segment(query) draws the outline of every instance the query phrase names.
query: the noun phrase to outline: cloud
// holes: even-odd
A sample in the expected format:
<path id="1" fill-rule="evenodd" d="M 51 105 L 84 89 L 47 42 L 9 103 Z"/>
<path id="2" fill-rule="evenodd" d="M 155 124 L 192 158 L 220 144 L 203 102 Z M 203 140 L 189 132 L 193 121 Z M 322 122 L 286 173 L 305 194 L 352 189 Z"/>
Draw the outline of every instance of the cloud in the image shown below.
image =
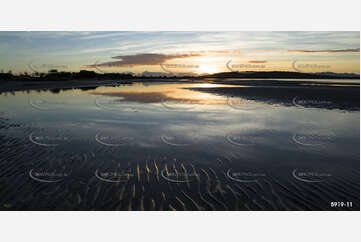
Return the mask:
<path id="1" fill-rule="evenodd" d="M 116 67 L 139 66 L 152 65 L 159 65 L 169 60 L 182 58 L 186 58 L 202 56 L 201 54 L 192 53 L 190 54 L 182 54 L 168 55 L 162 54 L 146 53 L 144 54 L 126 55 L 111 57 L 114 59 L 121 59 L 118 61 L 113 61 L 101 63 L 93 65 L 89 65 L 86 67 L 97 67 L 101 66 Z"/>
<path id="2" fill-rule="evenodd" d="M 127 36 L 132 34 L 134 33 L 128 32 L 121 32 L 111 33 L 97 34 L 93 34 L 91 31 L 89 34 L 85 34 L 85 36 L 81 36 L 77 39 L 89 40 L 94 39 L 105 38 L 118 37 L 123 36 Z"/>
<path id="3" fill-rule="evenodd" d="M 329 50 L 288 50 L 288 52 L 292 52 L 305 53 L 358 53 L 360 52 L 360 48 L 355 48 L 357 49 L 345 49 Z"/>
<path id="4" fill-rule="evenodd" d="M 243 52 L 239 50 L 206 50 L 204 51 L 193 52 L 191 53 L 195 53 L 210 54 L 208 53 L 215 54 L 240 54 Z"/>
<path id="5" fill-rule="evenodd" d="M 256 64 L 260 64 L 267 63 L 267 61 L 263 60 L 251 60 L 253 61 L 248 61 L 248 63 Z"/>
<path id="6" fill-rule="evenodd" d="M 178 54 L 169 54 L 149 53 L 145 53 L 130 55 L 123 55 L 111 57 L 113 59 L 119 59 L 119 61 L 112 61 L 89 65 L 84 66 L 89 68 L 102 67 L 120 67 L 141 66 L 158 65 L 163 64 L 170 60 L 204 56 L 208 54 L 238 54 L 242 53 L 238 50 L 205 50 L 203 51 L 192 51 L 184 53 Z"/>

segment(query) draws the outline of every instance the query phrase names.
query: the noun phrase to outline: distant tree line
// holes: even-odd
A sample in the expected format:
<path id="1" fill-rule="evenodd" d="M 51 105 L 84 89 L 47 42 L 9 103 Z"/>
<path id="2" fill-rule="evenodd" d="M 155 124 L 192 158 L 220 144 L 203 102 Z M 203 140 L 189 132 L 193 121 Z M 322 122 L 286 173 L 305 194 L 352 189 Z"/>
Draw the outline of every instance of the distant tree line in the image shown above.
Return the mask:
<path id="1" fill-rule="evenodd" d="M 78 72 L 59 72 L 55 69 L 50 71 L 47 73 L 40 73 L 36 72 L 29 74 L 26 72 L 16 75 L 10 71 L 6 72 L 0 72 L 0 80 L 9 81 L 56 81 L 79 80 L 88 80 L 92 79 L 101 80 L 120 80 L 143 79 L 192 79 L 215 78 L 236 78 L 240 79 L 259 78 L 263 78 L 270 79 L 268 78 L 289 79 L 360 79 L 360 75 L 354 74 L 320 73 L 308 73 L 292 72 L 280 71 L 258 72 L 225 72 L 199 76 L 171 76 L 167 75 L 151 76 L 138 76 L 128 73 L 97 73 L 93 71 L 82 70 Z"/>
<path id="2" fill-rule="evenodd" d="M 131 79 L 136 78 L 132 74 L 114 73 L 110 73 L 100 74 L 93 71 L 82 70 L 78 72 L 59 72 L 56 70 L 51 70 L 47 73 L 40 73 L 36 72 L 29 74 L 25 72 L 21 74 L 15 75 L 10 71 L 6 73 L 2 72 L 0 74 L 0 80 L 8 80 L 29 81 L 61 81 L 70 80 L 93 79 Z"/>
<path id="3" fill-rule="evenodd" d="M 217 73 L 210 75 L 206 75 L 202 78 L 227 78 L 250 79 L 254 78 L 259 79 L 273 79 L 271 78 L 278 79 L 342 79 L 360 79 L 360 75 L 349 73 L 334 73 L 330 72 L 322 73 L 308 73 L 298 72 L 280 71 L 276 71 L 254 72 L 249 71 L 245 72 L 227 72 Z"/>

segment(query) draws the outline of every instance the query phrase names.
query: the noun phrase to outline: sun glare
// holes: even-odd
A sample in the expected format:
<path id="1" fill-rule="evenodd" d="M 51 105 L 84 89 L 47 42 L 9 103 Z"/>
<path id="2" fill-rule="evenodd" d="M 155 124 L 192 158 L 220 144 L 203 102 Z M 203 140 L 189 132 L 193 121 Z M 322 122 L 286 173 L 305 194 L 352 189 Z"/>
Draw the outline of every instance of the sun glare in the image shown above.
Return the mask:
<path id="1" fill-rule="evenodd" d="M 199 69 L 199 73 L 202 74 L 209 73 L 207 74 L 212 74 L 217 72 L 218 70 L 214 67 L 207 65 L 200 65 Z"/>

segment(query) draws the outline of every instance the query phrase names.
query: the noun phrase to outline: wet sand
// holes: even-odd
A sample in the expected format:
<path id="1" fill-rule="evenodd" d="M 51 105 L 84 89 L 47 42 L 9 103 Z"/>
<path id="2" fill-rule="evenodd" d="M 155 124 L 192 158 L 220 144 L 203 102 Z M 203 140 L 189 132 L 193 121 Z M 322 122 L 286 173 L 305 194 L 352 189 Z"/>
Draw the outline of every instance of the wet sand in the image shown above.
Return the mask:
<path id="1" fill-rule="evenodd" d="M 356 171 L 348 171 L 346 176 L 341 178 L 331 176 L 326 182 L 306 183 L 297 180 L 283 179 L 281 177 L 257 176 L 256 180 L 247 176 L 239 177 L 227 167 L 233 162 L 238 161 L 228 157 L 218 157 L 213 164 L 204 165 L 200 163 L 168 156 L 157 156 L 149 155 L 140 160 L 130 155 L 125 155 L 123 150 L 102 146 L 96 146 L 90 142 L 86 142 L 81 145 L 92 146 L 92 151 L 80 152 L 54 152 L 54 149 L 41 149 L 23 140 L 8 136 L 0 135 L 1 146 L 0 169 L 1 205 L 0 210 L 152 210 L 191 210 L 195 211 L 204 210 L 260 211 L 311 210 L 359 210 L 359 184 L 354 182 L 359 175 Z M 57 177 L 58 181 L 51 178 L 53 182 L 42 182 L 46 177 L 39 178 L 40 167 L 44 168 L 44 161 L 48 161 L 46 166 L 48 170 L 56 171 L 67 175 Z M 339 208 L 330 208 L 329 202 L 341 200 L 353 201 L 353 207 Z M 128 165 L 118 161 L 116 157 L 129 161 Z M 9 129 L 9 125 L 3 122 L 1 128 Z M 61 171 L 62 166 L 69 168 Z"/>
<path id="2" fill-rule="evenodd" d="M 348 111 L 360 111 L 360 90 L 359 86 L 282 86 L 274 87 L 252 86 L 240 88 L 236 87 L 225 87 L 203 88 L 191 88 L 191 90 L 196 90 L 202 92 L 210 93 L 218 95 L 227 96 L 231 98 L 240 98 L 272 105 L 295 106 L 301 106 L 305 108 L 336 109 Z"/>

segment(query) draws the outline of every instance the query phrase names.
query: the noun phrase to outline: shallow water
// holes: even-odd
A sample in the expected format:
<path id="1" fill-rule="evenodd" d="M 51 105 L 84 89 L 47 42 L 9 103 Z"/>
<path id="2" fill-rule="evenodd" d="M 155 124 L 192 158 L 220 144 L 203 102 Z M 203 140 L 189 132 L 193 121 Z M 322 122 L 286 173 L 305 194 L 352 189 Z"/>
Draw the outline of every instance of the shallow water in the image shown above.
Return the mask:
<path id="1" fill-rule="evenodd" d="M 213 84 L 159 83 L 143 84 L 137 83 L 115 87 L 105 86 L 96 88 L 2 93 L 0 97 L 0 209 L 29 210 L 359 210 L 360 115 L 359 110 L 336 109 L 329 99 L 306 100 L 297 95 L 289 106 L 281 102 L 270 102 L 227 95 L 223 90 L 236 90 L 249 87 Z"/>

